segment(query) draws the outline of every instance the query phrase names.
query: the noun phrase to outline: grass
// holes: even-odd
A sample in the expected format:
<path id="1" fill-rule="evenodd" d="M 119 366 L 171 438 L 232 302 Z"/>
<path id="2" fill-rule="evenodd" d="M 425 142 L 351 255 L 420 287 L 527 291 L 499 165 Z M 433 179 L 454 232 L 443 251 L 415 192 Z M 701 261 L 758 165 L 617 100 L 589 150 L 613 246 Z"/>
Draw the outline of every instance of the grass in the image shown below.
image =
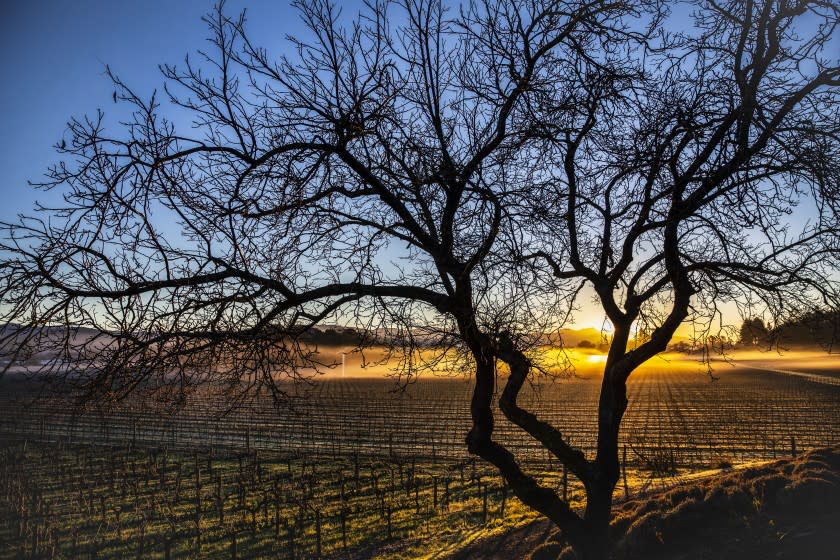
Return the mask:
<path id="1" fill-rule="evenodd" d="M 690 560 L 721 559 L 756 560 L 768 558 L 803 559 L 837 558 L 837 529 L 840 525 L 840 447 L 811 450 L 797 458 L 765 463 L 693 481 L 615 506 L 610 530 L 614 560 L 646 559 L 655 560 L 675 559 Z M 563 546 L 562 535 L 556 534 L 529 554 L 532 560 L 571 560 L 574 556 L 570 549 Z"/>

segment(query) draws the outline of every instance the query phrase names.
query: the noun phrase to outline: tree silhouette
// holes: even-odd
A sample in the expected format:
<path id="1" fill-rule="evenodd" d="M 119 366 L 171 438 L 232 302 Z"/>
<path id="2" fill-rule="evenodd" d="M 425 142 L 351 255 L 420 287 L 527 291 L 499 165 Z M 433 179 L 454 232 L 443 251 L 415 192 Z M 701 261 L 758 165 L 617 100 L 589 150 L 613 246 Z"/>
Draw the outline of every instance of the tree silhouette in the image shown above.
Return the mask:
<path id="1" fill-rule="evenodd" d="M 553 275 L 561 285 L 590 284 L 614 328 L 600 393 L 597 456 L 591 461 L 563 443 L 561 433 L 521 412 L 522 423 L 570 466 L 587 488 L 587 507 L 582 521 L 590 540 L 578 545 L 586 557 L 605 557 L 611 497 L 619 475 L 618 432 L 627 403 L 626 380 L 639 365 L 665 349 L 679 325 L 689 317 L 701 331 L 712 335 L 722 302 L 734 302 L 747 309 L 757 307 L 778 318 L 824 303 L 835 309 L 840 301 L 837 278 L 840 232 L 837 135 L 840 98 L 840 66 L 830 45 L 837 40 L 838 5 L 810 2 L 697 2 L 693 29 L 662 36 L 647 45 L 647 58 L 631 70 L 607 72 L 595 61 L 580 72 L 574 104 L 559 95 L 544 102 L 557 107 L 548 159 L 559 172 L 531 191 L 534 211 L 520 258 Z M 512 379 L 524 379 L 530 367 L 526 356 L 512 348 L 502 358 L 512 365 Z M 628 346 L 631 333 L 642 329 L 650 334 L 642 345 Z M 807 213 L 808 219 L 790 217 L 797 209 Z"/>
<path id="2" fill-rule="evenodd" d="M 739 342 L 744 345 L 753 346 L 767 342 L 768 338 L 769 332 L 761 318 L 744 319 L 739 332 Z"/>
<path id="3" fill-rule="evenodd" d="M 775 326 L 766 336 L 770 344 L 784 348 L 788 346 L 795 346 L 817 348 L 821 347 L 831 353 L 836 353 L 838 341 L 840 341 L 840 311 L 829 312 L 824 310 L 812 310 L 803 313 Z"/>
<path id="4" fill-rule="evenodd" d="M 103 113 L 69 122 L 69 139 L 56 146 L 65 159 L 50 170 L 43 187 L 62 189 L 64 204 L 4 226 L 0 298 L 3 321 L 24 327 L 2 335 L 7 348 L 27 338 L 56 356 L 38 373 L 76 387 L 81 399 L 116 399 L 149 387 L 178 403 L 201 385 L 222 386 L 235 393 L 230 405 L 265 391 L 282 400 L 284 379 L 305 377 L 326 367 L 310 342 L 315 324 L 350 324 L 363 336 L 358 344 L 390 344 L 409 376 L 455 357 L 475 376 L 467 449 L 495 465 L 521 501 L 555 521 L 581 558 L 606 558 L 612 494 L 619 475 L 618 440 L 630 373 L 665 347 L 680 324 L 689 316 L 706 329 L 726 299 L 778 315 L 816 303 L 838 306 L 838 147 L 840 71 L 830 49 L 838 21 L 838 6 L 821 2 L 697 2 L 693 29 L 672 32 L 664 4 L 534 0 L 518 3 L 484 0 L 449 11 L 435 1 L 373 3 L 353 20 L 325 1 L 298 2 L 307 34 L 292 41 L 293 53 L 275 59 L 247 38 L 244 16 L 230 18 L 221 6 L 208 19 L 214 49 L 176 66 L 163 66 L 164 93 L 144 100 L 112 73 L 117 101 L 134 108 L 119 137 L 108 134 Z M 593 289 L 614 329 L 601 388 L 597 453 L 590 458 L 516 401 L 527 379 L 547 369 L 530 350 L 565 321 L 584 285 Z M 493 435 L 496 383 L 501 383 L 497 410 L 556 456 L 586 487 L 587 509 L 579 515 L 551 488 L 542 486 Z M 798 204 L 810 215 L 806 223 L 790 217 Z M 647 333 L 629 348 L 633 332 Z"/>

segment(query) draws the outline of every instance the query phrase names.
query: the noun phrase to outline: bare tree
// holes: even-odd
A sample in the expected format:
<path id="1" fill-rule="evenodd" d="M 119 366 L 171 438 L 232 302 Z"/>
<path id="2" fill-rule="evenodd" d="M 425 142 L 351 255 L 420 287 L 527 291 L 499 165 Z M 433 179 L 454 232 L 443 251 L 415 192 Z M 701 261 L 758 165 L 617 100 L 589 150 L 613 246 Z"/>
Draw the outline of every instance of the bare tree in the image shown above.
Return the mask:
<path id="1" fill-rule="evenodd" d="M 759 344 L 766 344 L 769 340 L 769 332 L 761 318 L 748 318 L 744 320 L 739 330 L 739 342 L 744 345 L 751 346 L 755 346 Z"/>
<path id="2" fill-rule="evenodd" d="M 554 276 L 560 285 L 591 285 L 614 329 L 599 397 L 597 454 L 592 461 L 565 443 L 558 431 L 516 408 L 516 392 L 530 370 L 527 357 L 512 346 L 498 355 L 511 365 L 511 375 L 501 402 L 502 410 L 564 461 L 587 488 L 587 507 L 570 538 L 583 557 L 606 557 L 611 498 L 619 475 L 618 442 L 621 420 L 627 406 L 627 379 L 638 366 L 665 349 L 679 325 L 690 317 L 700 330 L 713 335 L 723 302 L 736 302 L 747 316 L 766 312 L 778 320 L 804 309 L 837 308 L 840 304 L 840 173 L 840 149 L 840 69 L 836 52 L 840 6 L 824 2 L 696 2 L 693 29 L 658 36 L 637 52 L 643 61 L 636 76 L 603 73 L 596 59 L 580 70 L 575 102 L 569 110 L 567 98 L 552 96 L 543 103 L 551 108 L 541 122 L 552 127 L 550 152 L 557 174 L 532 191 L 534 213 L 521 259 Z M 634 329 L 649 333 L 642 343 L 630 344 Z M 560 503 L 555 496 L 546 494 L 544 504 Z"/>
<path id="3" fill-rule="evenodd" d="M 294 53 L 276 60 L 247 38 L 244 17 L 230 18 L 220 6 L 208 19 L 214 49 L 164 70 L 164 93 L 144 100 L 112 73 L 116 100 L 133 108 L 133 116 L 116 137 L 106 131 L 104 114 L 69 122 L 69 139 L 56 146 L 66 159 L 50 170 L 44 188 L 62 189 L 65 204 L 4 225 L 0 300 L 3 321 L 23 326 L 2 333 L 6 345 L 50 348 L 54 357 L 38 374 L 80 388 L 83 399 L 117 399 L 147 388 L 180 403 L 197 387 L 211 385 L 228 391 L 233 405 L 262 391 L 283 398 L 282 378 L 302 378 L 329 366 L 304 338 L 317 324 L 355 324 L 375 339 L 398 347 L 406 375 L 455 353 L 464 358 L 475 379 L 467 448 L 496 466 L 519 498 L 557 523 L 581 558 L 606 558 L 612 492 L 618 478 L 618 436 L 630 373 L 666 346 L 678 325 L 692 314 L 709 317 L 723 298 L 748 304 L 758 297 L 776 311 L 817 302 L 836 306 L 838 175 L 838 68 L 826 58 L 839 13 L 830 3 L 697 4 L 696 33 L 668 34 L 664 5 L 589 1 L 472 2 L 453 12 L 434 1 L 374 3 L 353 19 L 324 1 L 298 3 L 308 34 L 292 41 Z M 530 351 L 546 332 L 560 326 L 586 283 L 595 290 L 615 330 L 600 391 L 598 453 L 591 459 L 564 440 L 560 431 L 519 406 L 516 399 L 526 380 L 544 370 Z M 539 441 L 584 483 L 588 500 L 583 516 L 525 471 L 510 450 L 493 438 L 496 383 L 503 383 L 497 405 L 502 414 Z M 788 212 L 801 202 L 813 217 L 797 236 L 787 226 Z M 635 349 L 627 347 L 634 326 L 650 334 Z M 816 24 L 802 35 L 800 16 Z M 438 347 L 437 359 L 418 348 Z M 510 374 L 496 376 L 500 361 Z"/>

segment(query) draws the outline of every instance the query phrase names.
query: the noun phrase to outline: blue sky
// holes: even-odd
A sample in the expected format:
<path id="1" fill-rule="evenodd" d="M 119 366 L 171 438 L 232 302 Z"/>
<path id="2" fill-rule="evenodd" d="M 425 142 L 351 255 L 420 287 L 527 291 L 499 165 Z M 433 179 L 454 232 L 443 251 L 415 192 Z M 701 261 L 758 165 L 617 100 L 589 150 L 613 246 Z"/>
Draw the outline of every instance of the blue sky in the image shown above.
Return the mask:
<path id="1" fill-rule="evenodd" d="M 207 26 L 200 18 L 213 9 L 213 0 L 142 1 L 102 0 L 2 0 L 0 7 L 0 123 L 0 221 L 7 221 L 31 208 L 35 200 L 46 201 L 48 196 L 27 186 L 27 180 L 40 180 L 48 165 L 58 160 L 52 146 L 60 140 L 69 117 L 94 114 L 97 108 L 114 111 L 111 95 L 113 89 L 103 73 L 106 63 L 128 84 L 144 94 L 149 94 L 163 83 L 157 67 L 162 63 L 179 63 L 184 56 L 206 46 Z M 250 35 L 262 46 L 283 50 L 285 35 L 296 32 L 301 20 L 285 0 L 258 3 L 237 0 L 226 3 L 227 13 L 236 14 L 247 4 Z M 351 11 L 358 3 L 354 1 L 342 3 Z"/>
<path id="2" fill-rule="evenodd" d="M 201 17 L 213 9 L 214 0 L 138 0 L 0 0 L 0 74 L 3 84 L 0 91 L 0 221 L 12 221 L 19 212 L 28 213 L 35 201 L 50 202 L 49 195 L 28 186 L 27 181 L 39 181 L 48 166 L 59 161 L 52 146 L 61 140 L 68 118 L 94 114 L 99 107 L 104 110 L 112 131 L 118 120 L 111 98 L 113 89 L 104 74 L 106 63 L 130 86 L 146 97 L 164 83 L 157 68 L 160 63 L 180 63 L 185 55 L 205 47 L 208 31 Z M 260 1 L 228 0 L 225 11 L 233 16 L 247 6 L 249 37 L 276 54 L 286 50 L 285 36 L 300 32 L 300 19 L 288 0 Z M 347 15 L 358 11 L 363 0 L 338 1 Z M 677 9 L 678 18 L 685 18 L 684 9 Z"/>
<path id="3" fill-rule="evenodd" d="M 103 73 L 106 63 L 128 84 L 145 97 L 164 83 L 157 68 L 160 63 L 180 63 L 186 54 L 207 46 L 208 29 L 201 17 L 213 9 L 213 0 L 148 0 L 131 2 L 119 0 L 0 0 L 0 122 L 0 221 L 12 221 L 18 213 L 28 213 L 35 201 L 51 202 L 49 195 L 31 188 L 26 181 L 40 181 L 47 166 L 58 161 L 53 145 L 60 141 L 69 117 L 95 113 L 98 108 L 106 110 L 106 117 L 116 109 L 111 99 L 113 88 Z M 285 35 L 299 33 L 300 19 L 287 0 L 255 2 L 232 0 L 225 5 L 228 14 L 236 14 L 248 5 L 248 34 L 257 43 L 278 54 L 286 50 Z M 577 318 L 582 326 L 600 326 L 600 314 L 584 313 Z M 684 5 L 675 10 L 672 23 L 688 23 L 687 10 Z M 355 13 L 362 0 L 346 0 L 339 3 L 347 13 Z M 111 128 L 116 128 L 116 116 L 111 114 Z M 581 302 L 584 308 L 590 307 L 585 297 Z"/>

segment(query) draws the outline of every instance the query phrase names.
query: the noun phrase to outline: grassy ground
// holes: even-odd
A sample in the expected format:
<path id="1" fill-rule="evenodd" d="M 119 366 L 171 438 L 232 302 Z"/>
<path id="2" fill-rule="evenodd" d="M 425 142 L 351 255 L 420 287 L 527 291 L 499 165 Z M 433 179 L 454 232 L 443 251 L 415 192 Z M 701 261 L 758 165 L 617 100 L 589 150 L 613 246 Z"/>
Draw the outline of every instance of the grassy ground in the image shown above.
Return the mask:
<path id="1" fill-rule="evenodd" d="M 352 559 L 373 558 L 400 560 L 419 558 L 524 558 L 540 545 L 552 529 L 508 493 L 488 468 L 467 463 L 412 463 L 396 458 L 319 462 L 302 457 L 248 453 L 218 457 L 206 452 L 179 454 L 160 449 L 130 449 L 16 442 L 0 445 L 0 558 L 188 558 L 316 558 Z M 618 558 L 741 558 L 755 550 L 778 552 L 779 546 L 813 546 L 814 534 L 825 534 L 824 526 L 839 527 L 838 508 L 815 518 L 829 498 L 839 505 L 840 452 L 809 452 L 796 459 L 711 474 L 676 475 L 664 480 L 651 473 L 628 472 L 628 492 L 632 496 L 648 495 L 618 504 L 613 529 Z M 701 534 L 704 548 L 694 556 L 687 556 L 693 534 Z M 546 473 L 542 478 L 562 491 L 559 473 Z M 580 491 L 571 484 L 568 491 L 572 502 L 579 505 Z M 556 555 L 563 546 L 555 541 L 546 548 Z M 622 501 L 624 490 L 620 485 L 615 499 Z M 674 490 L 657 490 L 682 481 Z"/>
<path id="2" fill-rule="evenodd" d="M 796 560 L 828 560 L 840 558 L 837 540 L 840 535 L 840 447 L 809 451 L 796 458 L 757 465 L 698 479 L 619 504 L 616 508 L 611 530 L 614 560 L 646 559 L 653 560 L 762 560 L 772 558 Z M 572 560 L 574 555 L 563 543 L 562 536 L 545 520 L 539 520 L 508 533 L 477 542 L 451 557 L 455 560 L 498 560 L 514 558 L 529 558 L 533 560 Z"/>
<path id="3" fill-rule="evenodd" d="M 715 559 L 763 559 L 767 558 L 818 559 L 840 558 L 836 543 L 840 533 L 840 447 L 808 452 L 797 458 L 742 470 L 676 488 L 651 498 L 627 503 L 618 508 L 612 527 L 617 559 L 646 558 L 654 559 L 679 558 L 686 560 Z"/>

